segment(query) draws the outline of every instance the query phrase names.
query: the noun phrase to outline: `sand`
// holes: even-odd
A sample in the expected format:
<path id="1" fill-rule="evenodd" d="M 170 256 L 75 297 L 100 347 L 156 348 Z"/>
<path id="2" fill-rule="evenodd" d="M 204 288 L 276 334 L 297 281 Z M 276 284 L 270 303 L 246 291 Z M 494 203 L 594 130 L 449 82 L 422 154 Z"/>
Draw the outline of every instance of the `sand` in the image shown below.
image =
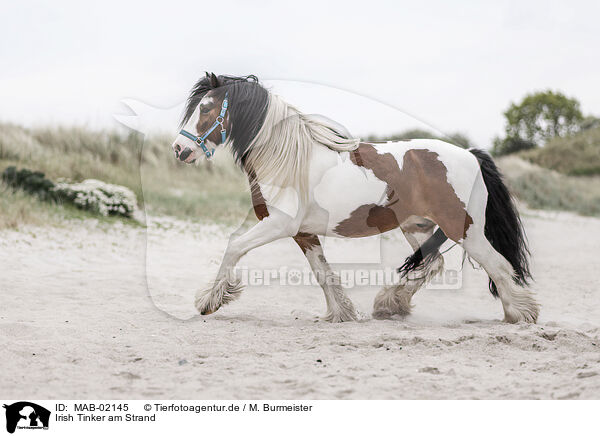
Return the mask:
<path id="1" fill-rule="evenodd" d="M 600 220 L 563 213 L 526 212 L 524 219 L 532 246 L 535 289 L 542 308 L 538 325 L 501 323 L 502 307 L 488 292 L 486 275 L 465 262 L 459 290 L 427 289 L 416 294 L 414 313 L 406 319 L 378 321 L 370 318 L 371 306 L 379 287 L 357 286 L 347 292 L 365 317 L 359 322 L 332 324 L 318 320 L 326 309 L 322 291 L 316 286 L 270 284 L 247 287 L 240 300 L 207 317 L 194 316 L 193 293 L 210 283 L 228 239 L 228 229 L 161 218 L 151 219 L 148 230 L 124 225 L 107 225 L 91 220 L 60 228 L 37 228 L 0 232 L 0 346 L 2 350 L 0 391 L 5 398 L 62 398 L 295 399 L 453 399 L 600 398 L 600 303 L 598 251 Z M 378 246 L 382 254 L 381 265 L 398 266 L 410 250 L 399 234 L 391 234 L 382 240 L 326 241 L 326 253 L 331 261 L 376 261 Z M 305 270 L 307 263 L 292 241 L 279 241 L 251 252 L 241 261 L 242 268 Z M 461 260 L 459 247 L 446 254 L 449 266 L 457 270 Z"/>

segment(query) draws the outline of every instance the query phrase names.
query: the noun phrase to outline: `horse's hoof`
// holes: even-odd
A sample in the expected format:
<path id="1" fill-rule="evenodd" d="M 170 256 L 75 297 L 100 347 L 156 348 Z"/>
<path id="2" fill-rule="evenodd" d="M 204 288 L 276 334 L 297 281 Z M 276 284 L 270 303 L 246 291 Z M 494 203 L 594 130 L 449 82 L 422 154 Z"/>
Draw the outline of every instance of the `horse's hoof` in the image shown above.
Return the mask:
<path id="1" fill-rule="evenodd" d="M 392 312 L 385 310 L 374 310 L 372 314 L 373 319 L 381 320 L 390 319 L 391 319 L 394 314 Z"/>
<path id="2" fill-rule="evenodd" d="M 359 320 L 356 313 L 327 313 L 327 314 L 319 318 L 322 321 L 332 323 L 350 322 Z"/>
<path id="3" fill-rule="evenodd" d="M 503 320 L 504 322 L 514 324 L 514 323 L 523 322 L 527 323 L 536 324 L 539 314 L 539 305 L 534 302 L 526 306 L 519 309 L 513 308 L 505 308 L 505 316 Z"/>
<path id="4" fill-rule="evenodd" d="M 209 309 L 200 312 L 202 316 L 203 315 L 209 315 L 215 313 L 218 309 L 218 308 L 214 310 L 207 310 Z"/>

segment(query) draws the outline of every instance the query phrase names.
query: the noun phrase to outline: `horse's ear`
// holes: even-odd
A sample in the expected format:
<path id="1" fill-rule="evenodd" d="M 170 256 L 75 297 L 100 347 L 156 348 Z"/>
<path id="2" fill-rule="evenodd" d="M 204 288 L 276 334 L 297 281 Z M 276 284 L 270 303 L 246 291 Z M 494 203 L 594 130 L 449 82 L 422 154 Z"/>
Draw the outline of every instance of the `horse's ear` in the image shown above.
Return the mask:
<path id="1" fill-rule="evenodd" d="M 216 88 L 219 87 L 219 81 L 217 77 L 214 73 L 210 73 L 209 80 L 210 78 L 210 84 L 212 88 Z M 208 76 L 208 73 L 207 74 Z"/>

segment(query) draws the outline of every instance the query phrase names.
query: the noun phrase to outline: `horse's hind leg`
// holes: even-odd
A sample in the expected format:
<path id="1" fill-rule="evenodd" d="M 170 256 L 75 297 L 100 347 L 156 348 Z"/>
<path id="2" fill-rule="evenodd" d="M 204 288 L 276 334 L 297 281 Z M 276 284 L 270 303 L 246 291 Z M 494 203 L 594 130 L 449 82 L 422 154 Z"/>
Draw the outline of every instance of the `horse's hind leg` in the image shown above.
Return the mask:
<path id="1" fill-rule="evenodd" d="M 372 316 L 377 319 L 387 319 L 396 314 L 402 316 L 406 316 L 410 314 L 412 308 L 411 299 L 416 292 L 443 269 L 443 258 L 437 250 L 426 261 L 418 268 L 400 279 L 400 283 L 386 287 L 379 292 L 375 298 L 374 303 L 374 307 Z M 411 217 L 408 221 L 402 224 L 401 228 L 407 240 L 414 251 L 418 250 L 424 242 L 432 236 L 435 225 L 433 222 L 423 218 Z"/>
<path id="2" fill-rule="evenodd" d="M 483 267 L 491 280 L 495 283 L 499 297 L 502 303 L 505 317 L 504 321 L 510 323 L 515 323 L 521 321 L 532 323 L 536 322 L 539 311 L 539 307 L 530 291 L 514 282 L 512 278 L 514 274 L 514 270 L 510 264 L 501 254 L 496 251 L 484 235 L 483 229 L 479 228 L 474 228 L 469 231 L 467 236 L 462 244 L 467 253 Z"/>
<path id="3" fill-rule="evenodd" d="M 357 314 L 352 302 L 347 296 L 340 284 L 339 276 L 331 269 L 324 256 L 323 250 L 317 235 L 305 233 L 298 233 L 294 239 L 305 255 L 316 277 L 324 292 L 327 305 L 327 311 L 323 319 L 330 322 L 340 322 L 357 320 Z"/>
<path id="4" fill-rule="evenodd" d="M 499 199 L 495 202 L 496 208 L 500 207 L 504 210 L 490 209 L 489 195 L 484 180 L 479 176 L 474 185 L 468 206 L 468 213 L 472 218 L 472 222 L 467 231 L 464 240 L 457 240 L 469 255 L 482 266 L 495 286 L 499 297 L 502 303 L 506 322 L 513 323 L 521 321 L 536 323 L 539 312 L 539 307 L 530 291 L 526 287 L 514 282 L 515 270 L 507 258 L 493 246 L 486 236 L 486 222 L 489 212 L 501 216 L 513 207 L 508 201 L 498 206 Z M 515 236 L 510 234 L 517 230 L 506 226 L 501 228 L 503 219 L 493 225 L 498 226 L 487 230 L 496 233 L 496 237 L 502 237 L 514 240 Z"/>

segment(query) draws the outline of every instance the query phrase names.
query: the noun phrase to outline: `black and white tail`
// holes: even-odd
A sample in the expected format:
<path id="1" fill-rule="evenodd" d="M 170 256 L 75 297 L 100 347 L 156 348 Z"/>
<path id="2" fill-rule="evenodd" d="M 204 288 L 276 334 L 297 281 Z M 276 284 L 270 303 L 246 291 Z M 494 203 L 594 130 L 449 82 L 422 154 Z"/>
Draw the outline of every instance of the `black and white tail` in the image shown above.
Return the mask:
<path id="1" fill-rule="evenodd" d="M 513 200 L 504 182 L 500 172 L 489 154 L 483 150 L 471 149 L 469 151 L 478 159 L 486 188 L 488 192 L 485 227 L 484 232 L 487 239 L 496 251 L 500 253 L 512 266 L 514 271 L 514 281 L 521 286 L 526 286 L 531 278 L 529 263 L 529 251 L 521 220 Z M 496 284 L 490 279 L 490 290 L 494 296 L 498 296 Z"/>
<path id="2" fill-rule="evenodd" d="M 521 286 L 527 285 L 531 276 L 528 259 L 530 254 L 522 224 L 514 202 L 503 180 L 500 172 L 489 154 L 483 150 L 472 149 L 468 150 L 478 159 L 482 175 L 488 194 L 486 209 L 486 218 L 484 232 L 486 238 L 497 252 L 501 254 L 511 265 L 514 270 L 514 281 Z M 403 276 L 430 262 L 440 255 L 439 250 L 440 246 L 448 239 L 442 230 L 438 228 L 435 233 L 398 268 L 398 272 Z M 490 279 L 489 286 L 492 294 L 497 297 L 498 291 L 495 283 Z"/>

